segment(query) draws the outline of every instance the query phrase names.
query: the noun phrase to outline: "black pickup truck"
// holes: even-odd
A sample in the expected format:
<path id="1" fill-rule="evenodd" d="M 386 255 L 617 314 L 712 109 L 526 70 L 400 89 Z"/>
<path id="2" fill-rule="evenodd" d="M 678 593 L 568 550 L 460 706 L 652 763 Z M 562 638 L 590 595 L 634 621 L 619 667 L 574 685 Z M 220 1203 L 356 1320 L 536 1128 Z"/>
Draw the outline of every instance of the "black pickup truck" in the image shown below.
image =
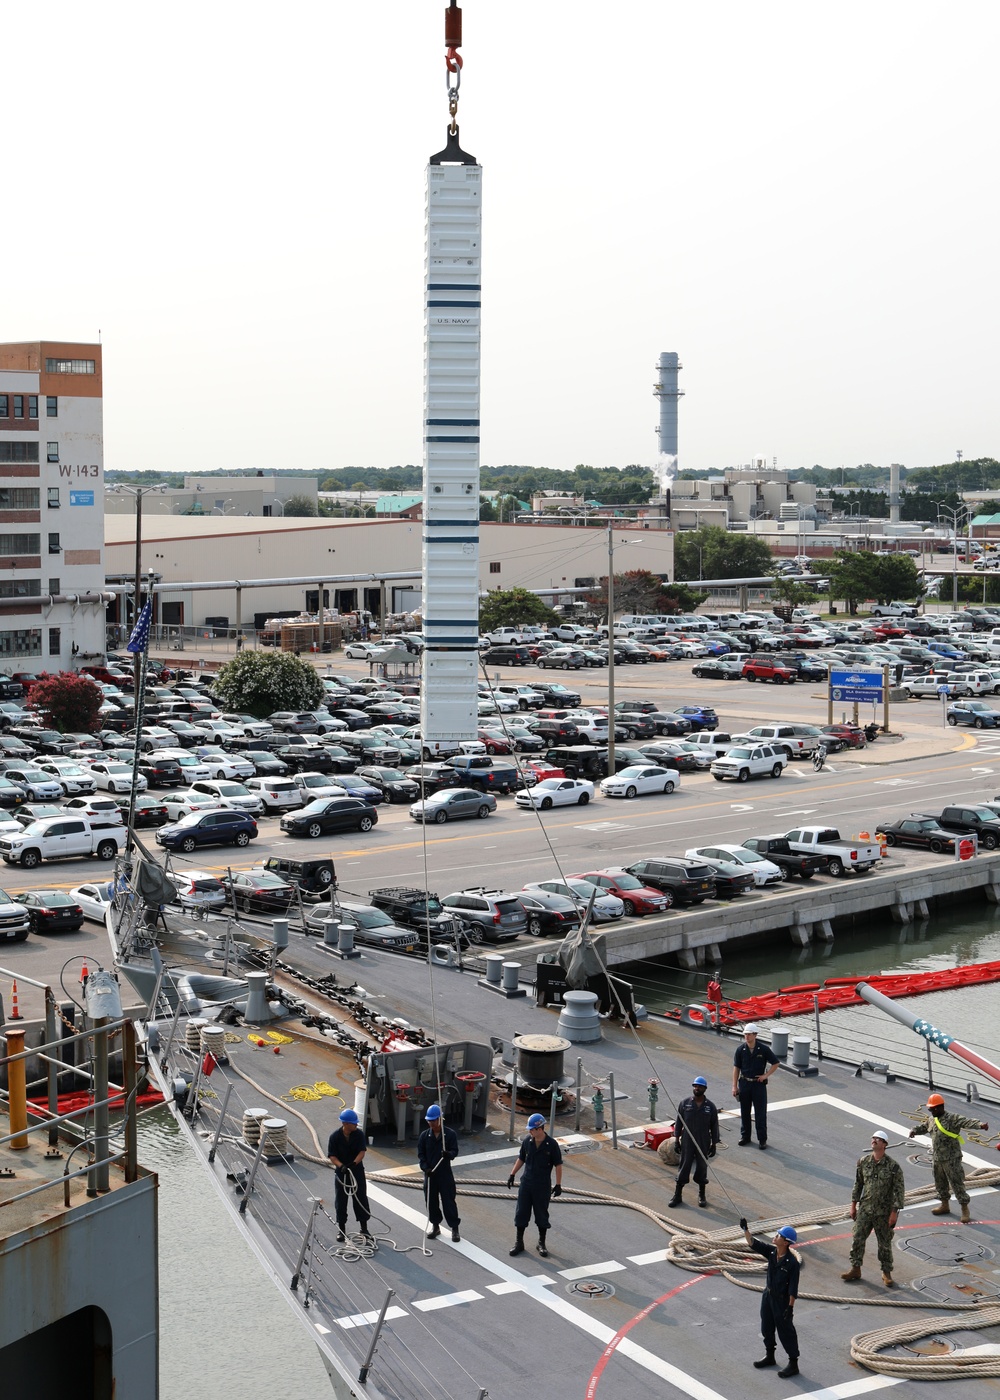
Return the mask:
<path id="1" fill-rule="evenodd" d="M 828 860 L 823 856 L 806 854 L 793 850 L 786 838 L 779 836 L 771 837 L 751 838 L 742 843 L 744 847 L 771 861 L 782 869 L 786 876 L 796 875 L 804 880 L 812 879 L 814 875 L 828 872 Z"/>
<path id="2" fill-rule="evenodd" d="M 965 833 L 973 832 L 979 837 L 979 846 L 986 850 L 995 850 L 1000 842 L 1000 818 L 989 806 L 946 806 L 940 814 L 922 813 L 914 815 L 934 817 L 941 827 L 950 832 Z"/>

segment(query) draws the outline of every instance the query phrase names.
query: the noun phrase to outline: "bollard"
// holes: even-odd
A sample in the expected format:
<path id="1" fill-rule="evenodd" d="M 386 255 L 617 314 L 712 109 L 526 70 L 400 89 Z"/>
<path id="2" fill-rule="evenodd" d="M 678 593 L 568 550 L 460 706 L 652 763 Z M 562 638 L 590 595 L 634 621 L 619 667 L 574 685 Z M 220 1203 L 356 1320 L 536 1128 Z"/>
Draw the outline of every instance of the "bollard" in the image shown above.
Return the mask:
<path id="1" fill-rule="evenodd" d="M 341 924 L 339 931 L 338 950 L 342 955 L 351 955 L 354 951 L 354 929 L 352 925 L 348 924 Z"/>
<path id="2" fill-rule="evenodd" d="M 323 943 L 325 948 L 337 949 L 339 944 L 339 934 L 340 924 L 339 920 L 333 919 L 327 919 L 323 921 Z"/>
<path id="3" fill-rule="evenodd" d="M 794 1069 L 805 1069 L 809 1067 L 811 1043 L 811 1037 L 793 1037 L 792 1064 Z"/>
<path id="4" fill-rule="evenodd" d="M 29 1146 L 27 1126 L 26 1061 L 22 1059 L 8 1059 L 7 1069 L 8 1083 L 8 1101 L 9 1125 L 11 1133 L 18 1134 L 8 1144 L 9 1150 L 26 1150 Z M 7 1029 L 7 1053 L 10 1058 L 21 1054 L 24 1049 L 25 1032 L 21 1029 Z"/>
<path id="5" fill-rule="evenodd" d="M 519 987 L 519 981 L 520 965 L 515 962 L 504 961 L 502 964 L 502 984 L 504 991 L 508 992 L 517 991 Z"/>
<path id="6" fill-rule="evenodd" d="M 771 1050 L 779 1060 L 786 1059 L 788 1052 L 789 1032 L 786 1027 L 774 1027 L 771 1031 Z"/>
<path id="7" fill-rule="evenodd" d="M 287 918 L 272 919 L 272 935 L 275 952 L 280 952 L 287 949 L 289 944 L 289 924 Z"/>
<path id="8" fill-rule="evenodd" d="M 486 982 L 492 986 L 500 986 L 504 961 L 503 956 L 498 954 L 487 954 L 483 960 L 486 965 Z"/>

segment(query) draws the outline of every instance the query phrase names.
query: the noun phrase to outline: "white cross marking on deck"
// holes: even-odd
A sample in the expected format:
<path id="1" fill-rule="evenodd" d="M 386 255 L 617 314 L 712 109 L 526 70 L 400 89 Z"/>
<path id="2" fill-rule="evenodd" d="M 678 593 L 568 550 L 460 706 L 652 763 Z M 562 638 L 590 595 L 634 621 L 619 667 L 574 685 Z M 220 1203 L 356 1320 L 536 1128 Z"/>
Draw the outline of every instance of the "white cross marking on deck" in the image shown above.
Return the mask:
<path id="1" fill-rule="evenodd" d="M 411 1305 L 416 1311 L 429 1312 L 478 1300 L 482 1300 L 483 1295 L 475 1290 L 466 1290 L 466 1291 L 443 1295 L 422 1301 L 412 1301 Z"/>
<path id="2" fill-rule="evenodd" d="M 627 1267 L 615 1260 L 596 1264 L 576 1267 L 559 1271 L 561 1276 L 571 1281 L 597 1274 L 604 1274 L 622 1271 Z"/>
<path id="3" fill-rule="evenodd" d="M 371 1311 L 336 1319 L 336 1325 L 346 1330 L 367 1325 L 372 1325 L 378 1320 L 380 1313 L 379 1308 Z M 390 1306 L 386 1312 L 385 1321 L 400 1319 L 409 1315 L 405 1309 L 395 1306 Z"/>

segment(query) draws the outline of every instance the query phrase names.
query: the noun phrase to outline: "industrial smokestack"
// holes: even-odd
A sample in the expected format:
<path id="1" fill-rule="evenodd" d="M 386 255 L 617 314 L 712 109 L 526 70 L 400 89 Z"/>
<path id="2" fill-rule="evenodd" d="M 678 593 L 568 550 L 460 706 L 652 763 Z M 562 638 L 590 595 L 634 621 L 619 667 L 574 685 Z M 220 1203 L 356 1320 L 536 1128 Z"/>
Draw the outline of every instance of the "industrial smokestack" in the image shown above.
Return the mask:
<path id="1" fill-rule="evenodd" d="M 676 476 L 678 451 L 678 400 L 683 392 L 678 389 L 678 372 L 682 368 L 677 352 L 662 352 L 659 357 L 654 395 L 660 401 L 660 416 L 658 430 L 659 459 L 656 469 L 662 495 L 667 491 L 669 482 Z"/>
<path id="2" fill-rule="evenodd" d="M 892 463 L 890 468 L 889 512 L 891 525 L 898 525 L 900 521 L 900 464 Z"/>

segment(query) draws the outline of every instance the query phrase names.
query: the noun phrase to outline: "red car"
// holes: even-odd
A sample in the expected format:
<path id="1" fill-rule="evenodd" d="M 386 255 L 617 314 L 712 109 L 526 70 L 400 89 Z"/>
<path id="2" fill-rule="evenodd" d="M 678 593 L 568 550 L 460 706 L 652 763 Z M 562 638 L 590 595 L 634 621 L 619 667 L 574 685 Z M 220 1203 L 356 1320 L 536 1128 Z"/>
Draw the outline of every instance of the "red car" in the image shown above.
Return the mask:
<path id="1" fill-rule="evenodd" d="M 823 732 L 829 734 L 838 739 L 848 748 L 861 748 L 866 746 L 865 730 L 852 724 L 838 723 L 831 725 L 825 725 L 821 727 Z"/>
<path id="2" fill-rule="evenodd" d="M 673 906 L 673 895 L 668 891 L 662 891 L 645 885 L 635 876 L 620 868 L 608 868 L 572 876 L 569 878 L 583 880 L 595 885 L 603 893 L 612 894 L 624 902 L 626 916 L 663 913 Z"/>
<path id="3" fill-rule="evenodd" d="M 905 638 L 911 635 L 907 628 L 895 624 L 886 622 L 888 623 L 881 623 L 873 629 L 875 637 L 880 640 Z"/>
<path id="4" fill-rule="evenodd" d="M 479 729 L 476 736 L 485 746 L 486 753 L 492 755 L 508 755 L 514 752 L 514 744 L 506 738 L 501 730 Z"/>

